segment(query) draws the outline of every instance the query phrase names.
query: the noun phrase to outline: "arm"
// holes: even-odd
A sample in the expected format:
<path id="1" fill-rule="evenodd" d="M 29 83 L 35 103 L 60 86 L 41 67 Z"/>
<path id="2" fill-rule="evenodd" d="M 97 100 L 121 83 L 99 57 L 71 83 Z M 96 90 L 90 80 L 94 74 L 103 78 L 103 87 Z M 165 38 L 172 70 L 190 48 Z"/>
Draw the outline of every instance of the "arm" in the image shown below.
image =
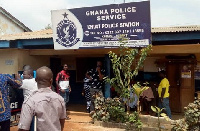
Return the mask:
<path id="1" fill-rule="evenodd" d="M 60 90 L 61 89 L 59 85 L 60 74 L 58 72 L 56 79 L 56 85 L 59 89 Z"/>
<path id="2" fill-rule="evenodd" d="M 64 125 L 66 117 L 66 111 L 64 99 L 62 99 L 64 98 L 60 99 L 60 103 L 61 101 L 60 106 L 60 114 L 59 118 L 61 127 L 61 131 L 63 131 L 64 127 Z"/>
<path id="3" fill-rule="evenodd" d="M 161 100 L 162 102 L 166 89 L 167 88 L 162 88 L 161 95 Z"/>
<path id="4" fill-rule="evenodd" d="M 69 84 L 69 92 L 71 92 L 71 86 Z"/>
<path id="5" fill-rule="evenodd" d="M 99 80 L 101 80 L 102 81 L 104 77 L 104 74 L 102 74 L 100 67 L 97 67 L 97 69 L 99 76 Z"/>
<path id="6" fill-rule="evenodd" d="M 90 79 L 91 81 L 92 79 L 92 78 L 89 73 L 90 72 L 86 72 L 86 75 L 85 73 L 86 78 Z"/>
<path id="7" fill-rule="evenodd" d="M 16 73 L 15 78 L 13 78 L 9 75 L 6 75 L 7 81 L 9 84 L 16 88 L 18 88 L 22 86 L 22 81 L 18 76 Z"/>
<path id="8" fill-rule="evenodd" d="M 65 91 L 64 89 L 63 91 L 59 85 L 60 77 L 60 73 L 58 73 L 56 79 L 56 85 L 58 89 L 59 90 L 64 93 Z"/>
<path id="9" fill-rule="evenodd" d="M 63 131 L 64 127 L 65 119 L 60 119 L 61 129 L 61 131 Z"/>
<path id="10" fill-rule="evenodd" d="M 28 131 L 30 130 L 18 129 L 18 131 Z"/>
<path id="11" fill-rule="evenodd" d="M 29 100 L 25 103 L 23 103 L 22 108 L 21 114 L 20 116 L 20 120 L 18 125 L 19 131 L 25 131 L 30 129 L 31 123 L 33 119 L 34 113 L 32 107 L 29 105 L 33 105 L 31 104 L 27 104 L 28 102 L 30 103 Z"/>

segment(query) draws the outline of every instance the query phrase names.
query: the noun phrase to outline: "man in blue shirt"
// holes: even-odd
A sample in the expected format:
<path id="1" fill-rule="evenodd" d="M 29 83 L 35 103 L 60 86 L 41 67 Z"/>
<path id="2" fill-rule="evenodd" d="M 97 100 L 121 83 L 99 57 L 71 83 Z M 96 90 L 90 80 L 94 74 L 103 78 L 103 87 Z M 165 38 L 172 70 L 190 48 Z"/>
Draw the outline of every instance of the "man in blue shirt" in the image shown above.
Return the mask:
<path id="1" fill-rule="evenodd" d="M 10 131 L 10 123 L 11 111 L 10 107 L 9 92 L 9 88 L 8 84 L 9 84 L 13 87 L 20 87 L 22 85 L 22 81 L 20 80 L 16 80 L 9 75 L 7 74 L 0 74 L 0 130 L 3 131 Z M 18 76 L 17 74 L 16 76 Z"/>

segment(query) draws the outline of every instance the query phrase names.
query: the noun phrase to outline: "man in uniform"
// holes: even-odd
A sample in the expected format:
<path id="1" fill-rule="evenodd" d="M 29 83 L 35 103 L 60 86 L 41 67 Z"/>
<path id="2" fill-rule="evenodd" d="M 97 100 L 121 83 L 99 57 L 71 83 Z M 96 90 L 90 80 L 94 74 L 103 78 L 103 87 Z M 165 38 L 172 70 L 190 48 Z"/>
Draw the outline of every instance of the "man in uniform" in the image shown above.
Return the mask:
<path id="1" fill-rule="evenodd" d="M 53 80 L 53 75 L 51 70 L 47 67 L 42 67 L 37 70 L 36 75 L 36 80 L 38 88 L 38 90 L 33 93 L 28 99 L 24 101 L 22 108 L 20 119 L 20 121 L 18 125 L 19 129 L 19 131 L 25 131 L 30 129 L 31 122 L 33 117 L 36 116 L 37 124 L 37 131 L 46 131 L 44 130 L 53 131 L 62 131 L 64 127 L 64 124 L 66 116 L 66 112 L 64 99 L 61 96 L 54 92 L 49 88 L 52 84 Z"/>

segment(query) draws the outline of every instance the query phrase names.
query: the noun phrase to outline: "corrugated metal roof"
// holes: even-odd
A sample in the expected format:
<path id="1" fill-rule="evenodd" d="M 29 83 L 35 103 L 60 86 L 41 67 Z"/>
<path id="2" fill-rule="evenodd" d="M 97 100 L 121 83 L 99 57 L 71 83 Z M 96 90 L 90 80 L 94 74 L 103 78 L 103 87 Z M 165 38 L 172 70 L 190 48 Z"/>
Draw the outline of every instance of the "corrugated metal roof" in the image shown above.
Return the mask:
<path id="1" fill-rule="evenodd" d="M 11 20 L 12 21 L 22 28 L 23 28 L 24 31 L 29 32 L 33 30 L 30 29 L 21 22 L 16 18 L 13 16 L 3 8 L 0 6 L 0 13 L 1 13 Z"/>
<path id="2" fill-rule="evenodd" d="M 47 29 L 49 30 L 43 30 L 31 32 L 26 32 L 15 34 L 9 34 L 0 36 L 0 40 L 10 40 L 25 39 L 38 39 L 47 38 L 51 38 L 53 37 L 53 33 L 51 29 Z"/>
<path id="3" fill-rule="evenodd" d="M 187 32 L 196 31 L 200 31 L 200 25 L 192 25 L 190 26 L 183 26 L 169 27 L 155 27 L 151 28 L 151 32 L 153 33 L 157 33 L 172 32 Z"/>
<path id="4" fill-rule="evenodd" d="M 52 29 L 46 29 L 48 30 L 43 30 L 31 32 L 25 32 L 17 34 L 13 34 L 5 35 L 0 36 L 0 40 L 9 40 L 26 39 L 37 39 L 48 38 L 52 38 L 53 36 L 53 34 Z M 187 32 L 196 31 L 200 31 L 200 25 L 197 25 L 193 26 L 187 26 L 171 27 L 153 27 L 151 30 L 152 33 L 157 33 L 174 32 Z"/>

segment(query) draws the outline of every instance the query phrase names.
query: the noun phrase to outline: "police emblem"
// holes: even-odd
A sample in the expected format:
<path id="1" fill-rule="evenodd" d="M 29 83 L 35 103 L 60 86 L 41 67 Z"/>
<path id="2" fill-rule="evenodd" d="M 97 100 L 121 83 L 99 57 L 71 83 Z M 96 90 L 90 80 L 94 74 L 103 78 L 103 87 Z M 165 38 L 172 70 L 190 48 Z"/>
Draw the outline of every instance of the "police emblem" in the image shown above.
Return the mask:
<path id="1" fill-rule="evenodd" d="M 57 37 L 56 42 L 57 42 L 61 45 L 65 47 L 71 47 L 73 46 L 80 41 L 80 38 L 77 38 L 77 29 L 74 23 L 75 22 L 73 22 L 67 18 L 68 13 L 67 15 L 66 12 L 63 14 L 64 18 L 64 19 L 60 21 L 57 25 L 56 29 Z"/>

